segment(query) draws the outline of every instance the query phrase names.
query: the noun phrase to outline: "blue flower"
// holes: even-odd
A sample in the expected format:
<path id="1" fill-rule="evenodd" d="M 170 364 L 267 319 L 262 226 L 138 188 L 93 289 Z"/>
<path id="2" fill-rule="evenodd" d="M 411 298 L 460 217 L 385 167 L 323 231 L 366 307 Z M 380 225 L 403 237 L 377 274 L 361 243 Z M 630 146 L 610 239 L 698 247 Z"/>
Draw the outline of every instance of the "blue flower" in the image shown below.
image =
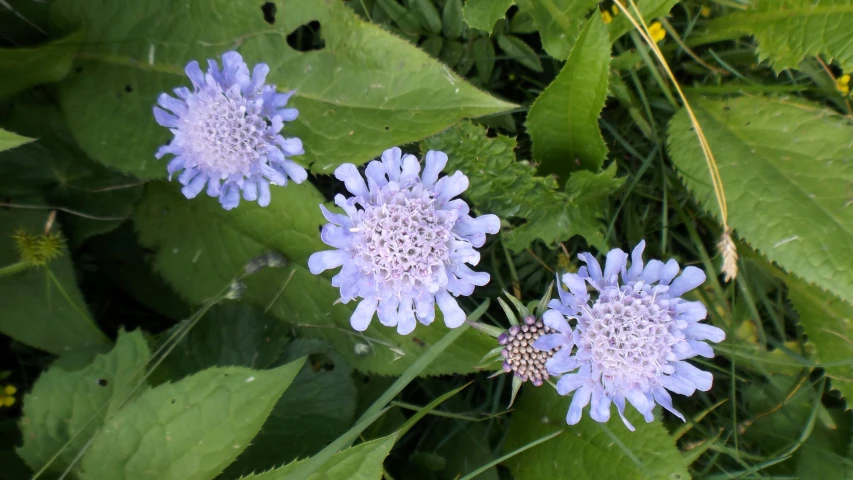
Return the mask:
<path id="1" fill-rule="evenodd" d="M 583 253 L 578 256 L 586 265 L 575 274 L 565 274 L 562 279 L 569 291 L 558 286 L 560 299 L 549 302 L 550 309 L 543 316 L 544 324 L 559 333 L 542 336 L 533 346 L 542 351 L 562 347 L 546 364 L 549 374 L 558 375 L 577 370 L 560 378 L 557 384 L 558 394 L 565 395 L 575 392 L 565 421 L 572 426 L 580 420 L 583 408 L 590 404 L 590 416 L 595 422 L 609 421 L 611 403 L 615 404 L 624 423 L 631 430 L 635 429 L 623 416 L 627 399 L 650 423 L 653 419 L 652 408 L 657 403 L 683 420 L 683 416 L 673 407 L 669 391 L 689 396 L 697 390 L 708 391 L 712 385 L 712 375 L 683 360 L 696 356 L 713 358 L 713 350 L 705 341 L 722 342 L 726 334 L 719 328 L 701 323 L 708 311 L 701 302 L 683 300 L 680 296 L 703 283 L 706 277 L 702 270 L 688 265 L 676 279 L 680 267 L 675 260 L 667 261 L 651 260 L 644 266 L 642 258 L 645 242 L 641 241 L 632 252 L 630 269 L 627 265 L 627 254 L 618 248 L 608 252 L 604 272 L 591 254 Z M 592 302 L 586 283 L 599 293 Z M 571 328 L 567 319 L 576 319 L 576 328 Z"/>
<path id="2" fill-rule="evenodd" d="M 208 60 L 208 72 L 203 74 L 197 61 L 190 62 L 184 70 L 194 86 L 192 91 L 185 87 L 175 88 L 176 98 L 164 93 L 159 96 L 158 105 L 153 108 L 154 118 L 162 126 L 169 128 L 175 137 L 156 152 L 156 159 L 168 154 L 175 155 L 166 168 L 170 176 L 182 170 L 177 180 L 183 185 L 182 192 L 188 199 L 194 198 L 206 187 L 208 196 L 217 197 L 224 209 L 229 210 L 239 205 L 241 190 L 244 199 L 257 202 L 262 208 L 270 203 L 270 184 L 285 186 L 289 178 L 299 184 L 307 178 L 307 171 L 287 157 L 304 153 L 301 140 L 280 135 L 284 122 L 296 119 L 299 112 L 293 108 L 284 108 L 293 92 L 277 94 L 275 86 L 264 83 L 269 70 L 268 64 L 257 64 L 250 75 L 248 66 L 237 52 L 227 52 L 222 57 L 222 71 L 215 60 Z"/>
<path id="3" fill-rule="evenodd" d="M 384 151 L 380 161 L 370 161 L 365 171 L 367 183 L 353 164 L 344 164 L 335 170 L 335 177 L 342 181 L 353 197 L 335 196 L 335 202 L 346 214 L 332 213 L 321 205 L 324 216 L 330 223 L 323 226 L 321 239 L 336 250 L 317 252 L 309 258 L 309 270 L 315 274 L 341 266 L 341 271 L 332 280 L 332 286 L 339 287 L 344 304 L 356 298 L 362 298 L 351 318 L 353 329 L 365 331 L 376 312 L 382 325 L 396 326 L 399 334 L 409 334 L 416 328 L 416 318 L 427 326 L 434 320 L 436 302 L 443 313 L 446 326 L 454 328 L 464 324 L 465 315 L 454 297 L 471 295 L 475 287 L 487 284 L 490 279 L 489 273 L 472 271 L 466 264 L 477 265 L 481 255 L 474 249 L 485 244 L 485 233 L 496 234 L 501 225 L 496 215 L 469 216 L 469 207 L 462 199 L 452 199 L 468 188 L 468 178 L 458 170 L 454 175 L 438 178 L 448 159 L 447 155 L 436 150 L 426 153 L 424 172 L 414 155 L 403 155 L 398 147 Z"/>

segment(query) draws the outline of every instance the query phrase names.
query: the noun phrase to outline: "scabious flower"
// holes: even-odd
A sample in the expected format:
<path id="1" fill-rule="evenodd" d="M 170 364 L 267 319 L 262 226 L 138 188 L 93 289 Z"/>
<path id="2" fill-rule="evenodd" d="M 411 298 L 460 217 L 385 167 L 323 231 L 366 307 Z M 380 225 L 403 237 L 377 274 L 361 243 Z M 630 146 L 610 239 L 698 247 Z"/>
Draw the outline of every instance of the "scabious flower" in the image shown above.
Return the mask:
<path id="1" fill-rule="evenodd" d="M 561 349 L 546 365 L 550 374 L 557 375 L 577 370 L 561 377 L 557 383 L 558 394 L 574 394 L 567 416 L 567 424 L 574 425 L 580 420 L 583 408 L 590 404 L 590 416 L 594 421 L 605 422 L 610 418 L 611 403 L 615 404 L 622 419 L 629 430 L 634 428 L 624 416 L 625 401 L 630 402 L 649 422 L 653 420 L 652 410 L 656 402 L 683 420 L 683 416 L 673 408 L 669 391 L 689 396 L 697 390 L 708 391 L 712 384 L 712 375 L 683 360 L 699 355 L 712 359 L 714 350 L 704 341 L 721 342 L 726 334 L 719 328 L 701 323 L 708 312 L 702 302 L 683 300 L 680 295 L 704 283 L 705 275 L 702 270 L 688 265 L 676 279 L 680 267 L 675 260 L 667 261 L 651 260 L 644 266 L 642 255 L 645 244 L 642 240 L 632 252 L 630 269 L 627 265 L 628 254 L 617 248 L 608 252 L 604 272 L 591 253 L 581 253 L 578 258 L 587 264 L 575 274 L 565 274 L 562 279 L 569 291 L 558 286 L 560 299 L 549 302 L 550 309 L 543 316 L 544 324 L 560 333 L 541 336 L 534 346 L 542 350 Z M 599 293 L 594 302 L 587 290 L 587 282 Z M 567 319 L 577 319 L 573 330 Z"/>
<path id="2" fill-rule="evenodd" d="M 535 386 L 540 386 L 549 379 L 550 375 L 546 368 L 547 363 L 561 347 L 557 345 L 555 349 L 543 350 L 537 349 L 533 346 L 538 339 L 544 335 L 554 334 L 554 330 L 543 324 L 542 320 L 531 315 L 524 318 L 523 324 L 511 326 L 509 330 L 501 334 L 498 338 L 498 343 L 505 347 L 500 351 L 503 359 L 502 367 L 505 373 L 513 372 L 514 376 L 522 382 L 530 382 Z"/>
<path id="3" fill-rule="evenodd" d="M 332 278 L 332 285 L 340 288 L 343 303 L 362 297 L 351 318 L 353 329 L 365 331 L 376 312 L 382 325 L 397 327 L 398 334 L 412 333 L 416 325 L 415 317 L 427 326 L 434 320 L 436 303 L 443 313 L 446 326 L 454 328 L 464 324 L 465 315 L 454 297 L 471 295 L 475 287 L 487 284 L 490 278 L 488 273 L 474 271 L 465 264 L 476 265 L 481 257 L 475 248 L 484 245 L 486 233 L 495 234 L 501 224 L 495 215 L 469 216 L 469 207 L 462 199 L 452 199 L 468 188 L 468 178 L 459 171 L 450 176 L 438 178 L 448 159 L 447 155 L 438 151 L 428 151 L 423 172 L 416 156 L 403 154 L 398 147 L 383 152 L 380 161 L 370 161 L 365 172 L 367 183 L 353 164 L 344 164 L 335 170 L 335 177 L 342 181 L 353 197 L 335 196 L 335 202 L 346 214 L 333 213 L 319 205 L 328 222 L 321 231 L 322 241 L 336 249 L 314 253 L 309 259 L 309 270 L 315 274 L 342 266 L 341 272 Z"/>
<path id="4" fill-rule="evenodd" d="M 270 203 L 270 184 L 285 186 L 289 178 L 299 184 L 307 178 L 307 171 L 287 157 L 304 153 L 300 139 L 283 137 L 280 133 L 286 121 L 295 121 L 299 112 L 294 108 L 284 108 L 293 92 L 277 93 L 275 85 L 264 84 L 270 67 L 263 63 L 257 64 L 251 73 L 240 55 L 232 51 L 222 55 L 222 71 L 215 60 L 208 60 L 208 71 L 204 74 L 196 61 L 189 62 L 185 71 L 193 85 L 193 90 L 183 87 L 174 89 L 177 99 L 165 93 L 159 96 L 158 105 L 153 108 L 154 117 L 159 124 L 170 129 L 175 138 L 158 150 L 155 156 L 158 160 L 167 154 L 175 155 L 166 168 L 170 176 L 183 169 L 177 180 L 183 185 L 182 192 L 189 200 L 195 197 L 205 188 L 209 196 L 218 198 L 224 209 L 229 210 L 239 205 L 241 191 L 244 199 L 257 202 L 262 208 Z"/>

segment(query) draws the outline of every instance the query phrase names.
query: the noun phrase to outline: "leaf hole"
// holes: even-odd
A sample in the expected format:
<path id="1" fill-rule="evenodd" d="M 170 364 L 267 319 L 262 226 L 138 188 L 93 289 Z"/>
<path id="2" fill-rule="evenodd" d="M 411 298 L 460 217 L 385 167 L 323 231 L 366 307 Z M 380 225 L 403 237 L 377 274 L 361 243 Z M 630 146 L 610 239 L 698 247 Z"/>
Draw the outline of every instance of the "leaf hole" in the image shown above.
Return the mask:
<path id="1" fill-rule="evenodd" d="M 176 403 L 176 399 L 172 399 L 170 403 L 173 404 L 175 404 Z"/>
<path id="2" fill-rule="evenodd" d="M 266 2 L 261 6 L 261 10 L 263 14 L 264 21 L 272 26 L 275 22 L 275 17 L 277 10 L 277 8 L 275 4 L 271 2 Z"/>
<path id="3" fill-rule="evenodd" d="M 316 373 L 320 372 L 321 370 L 326 371 L 330 371 L 334 370 L 335 366 L 333 361 L 329 357 L 322 353 L 316 353 L 308 356 L 308 360 L 312 370 Z"/>
<path id="4" fill-rule="evenodd" d="M 385 130 L 387 131 L 391 128 L 389 126 L 385 126 Z"/>
<path id="5" fill-rule="evenodd" d="M 99 386 L 104 387 L 108 386 L 109 385 L 109 381 L 108 380 L 104 378 L 100 378 L 97 382 Z"/>
<path id="6" fill-rule="evenodd" d="M 79 66 L 77 67 L 76 67 L 74 71 L 79 74 L 80 73 L 82 73 L 83 69 L 83 68 Z"/>
<path id="7" fill-rule="evenodd" d="M 134 92 L 132 86 L 128 84 L 125 88 L 125 92 L 130 93 Z"/>
<path id="8" fill-rule="evenodd" d="M 286 40 L 288 45 L 295 50 L 302 52 L 318 51 L 325 48 L 325 43 L 321 35 L 321 24 L 317 21 L 312 21 L 299 27 L 287 36 Z"/>

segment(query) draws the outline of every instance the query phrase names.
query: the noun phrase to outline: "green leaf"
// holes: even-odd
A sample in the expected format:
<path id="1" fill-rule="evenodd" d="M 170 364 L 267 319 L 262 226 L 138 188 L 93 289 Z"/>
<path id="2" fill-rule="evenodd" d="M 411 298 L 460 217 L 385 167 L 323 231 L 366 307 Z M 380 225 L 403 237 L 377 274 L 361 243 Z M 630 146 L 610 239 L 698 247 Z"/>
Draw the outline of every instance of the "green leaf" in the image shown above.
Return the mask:
<path id="1" fill-rule="evenodd" d="M 853 71 L 853 44 L 850 40 L 850 26 L 853 21 L 853 3 L 849 0 L 823 0 L 818 3 L 811 0 L 755 0 L 752 8 L 746 11 L 734 13 L 714 20 L 708 25 L 708 32 L 712 35 L 731 31 L 754 35 L 759 44 L 758 53 L 760 61 L 769 60 L 777 73 L 787 68 L 796 68 L 806 56 L 825 56 L 829 60 L 835 60 L 845 72 Z"/>
<path id="2" fill-rule="evenodd" d="M 339 452 L 305 480 L 380 480 L 382 476 L 382 469 L 384 461 L 396 441 L 397 433 L 366 442 Z M 283 480 L 300 465 L 306 461 L 301 460 L 267 472 L 241 477 L 240 480 Z"/>
<path id="3" fill-rule="evenodd" d="M 605 26 L 600 16 L 594 14 L 586 25 L 559 75 L 534 102 L 527 119 L 527 127 L 533 143 L 533 158 L 539 162 L 542 173 L 553 173 L 563 176 L 574 170 L 583 168 L 598 172 L 608 151 L 598 125 L 598 118 L 606 100 L 610 63 L 610 43 Z"/>
<path id="4" fill-rule="evenodd" d="M 409 7 L 415 14 L 426 31 L 433 34 L 439 34 L 442 30 L 442 19 L 437 9 L 432 0 L 408 0 Z"/>
<path id="5" fill-rule="evenodd" d="M 489 33 L 492 29 L 497 21 L 504 18 L 507 10 L 514 4 L 514 0 L 467 0 L 464 9 L 464 17 L 469 26 L 483 31 Z"/>
<path id="6" fill-rule="evenodd" d="M 120 332 L 114 348 L 109 353 L 97 356 L 91 364 L 78 371 L 69 371 L 57 366 L 50 367 L 35 383 L 31 392 L 24 397 L 23 415 L 20 424 L 25 444 L 16 451 L 36 472 L 46 465 L 56 453 L 61 452 L 46 471 L 60 473 L 66 469 L 85 446 L 96 430 L 139 390 L 135 391 L 140 384 L 144 384 L 143 375 L 151 354 L 141 331 L 137 330 L 130 333 Z"/>
<path id="7" fill-rule="evenodd" d="M 0 129 L 0 152 L 18 147 L 25 144 L 33 141 L 33 139 L 21 136 L 15 133 Z"/>
<path id="8" fill-rule="evenodd" d="M 590 419 L 586 410 L 580 423 L 569 427 L 564 423 L 571 397 L 560 397 L 551 387 L 526 388 L 515 407 L 504 450 L 511 451 L 561 428 L 566 432 L 553 439 L 519 454 L 506 462 L 517 480 L 526 480 L 563 477 L 569 471 L 574 479 L 630 478 L 689 479 L 690 475 L 673 440 L 658 421 L 647 424 L 631 406 L 627 408 L 626 415 L 636 428 L 635 432 L 628 431 L 614 411 L 614 417 L 607 424 L 600 424 Z"/>
<path id="9" fill-rule="evenodd" d="M 738 235 L 781 267 L 849 302 L 853 301 L 853 258 L 850 254 L 850 246 L 853 241 L 853 210 L 849 206 L 853 167 L 850 161 L 850 140 L 853 136 L 853 122 L 814 104 L 761 97 L 741 97 L 728 100 L 713 100 L 694 98 L 691 102 L 716 159 L 728 205 L 728 222 Z M 669 153 L 688 187 L 707 210 L 719 216 L 706 162 L 686 113 L 682 110 L 671 120 L 668 143 Z"/>
<path id="10" fill-rule="evenodd" d="M 49 205 L 62 208 L 61 219 L 72 246 L 78 246 L 89 237 L 113 230 L 130 216 L 133 206 L 143 191 L 139 181 L 131 177 L 119 174 L 89 159 L 76 144 L 59 107 L 47 96 L 32 92 L 27 92 L 10 99 L 0 109 L 0 125 L 14 128 L 21 133 L 39 140 L 10 151 L 0 153 L 0 189 L 9 192 L 29 192 L 35 189 L 42 191 Z"/>
<path id="11" fill-rule="evenodd" d="M 136 480 L 174 478 L 201 480 L 214 478 L 244 450 L 256 434 L 278 399 L 291 383 L 302 365 L 303 361 L 297 361 L 272 370 L 262 371 L 239 367 L 211 368 L 173 384 L 164 384 L 147 391 L 112 417 L 95 435 L 81 462 L 83 479 L 132 479 Z"/>
<path id="12" fill-rule="evenodd" d="M 442 30 L 444 36 L 448 39 L 454 40 L 459 38 L 463 33 L 465 26 L 462 0 L 447 0 L 442 11 L 442 21 L 443 25 Z"/>
<path id="13" fill-rule="evenodd" d="M 598 0 L 517 0 L 518 8 L 532 16 L 538 28 L 544 49 L 553 57 L 559 60 L 563 60 L 567 58 L 582 30 L 587 12 L 598 4 Z"/>
<path id="14" fill-rule="evenodd" d="M 490 81 L 496 59 L 494 47 L 489 37 L 480 37 L 473 42 L 473 50 L 474 60 L 477 70 L 478 77 L 482 82 L 487 83 Z"/>
<path id="15" fill-rule="evenodd" d="M 0 48 L 0 76 L 3 80 L 0 84 L 0 99 L 11 95 L 36 85 L 61 81 L 68 74 L 77 49 L 84 36 L 81 32 L 76 32 L 61 39 L 33 47 L 9 48 Z"/>
<path id="16" fill-rule="evenodd" d="M 542 72 L 543 70 L 538 54 L 522 40 L 520 38 L 506 34 L 499 34 L 497 37 L 497 43 L 506 55 L 530 69 L 537 72 Z"/>
<path id="17" fill-rule="evenodd" d="M 260 431 L 247 449 L 226 472 L 226 477 L 235 478 L 242 474 L 269 469 L 293 460 L 313 455 L 344 433 L 353 424 L 356 405 L 356 389 L 347 362 L 325 342 L 311 339 L 298 339 L 287 346 L 278 363 L 282 364 L 307 355 L 308 360 L 293 382 L 293 386 L 284 393 Z"/>
<path id="18" fill-rule="evenodd" d="M 827 376 L 832 379 L 831 386 L 839 390 L 849 405 L 853 405 L 853 377 L 850 372 L 853 355 L 853 306 L 833 295 L 807 283 L 789 274 L 785 279 L 788 287 L 788 295 L 799 315 L 799 322 L 808 336 L 809 341 L 815 348 L 817 357 Z"/>
<path id="19" fill-rule="evenodd" d="M 301 137 L 307 153 L 294 159 L 318 172 L 329 173 L 343 162 L 364 163 L 392 146 L 413 142 L 444 129 L 464 117 L 476 117 L 506 110 L 514 106 L 481 92 L 412 45 L 361 19 L 339 0 L 321 2 L 314 0 L 294 0 L 281 7 L 273 25 L 266 23 L 257 2 L 248 0 L 197 0 L 190 5 L 164 0 L 124 4 L 106 0 L 64 0 L 54 3 L 54 19 L 74 25 L 84 23 L 88 26 L 78 73 L 70 76 L 60 85 L 60 99 L 71 128 L 81 147 L 94 159 L 142 178 L 166 177 L 165 162 L 154 160 L 154 151 L 171 137 L 168 129 L 157 126 L 151 111 L 158 94 L 189 83 L 182 70 L 189 61 L 218 57 L 225 50 L 238 47 L 249 64 L 265 62 L 272 68 L 267 78 L 282 90 L 297 90 L 292 104 L 300 110 L 299 119 L 286 127 L 285 134 Z M 326 47 L 302 53 L 289 47 L 284 38 L 301 25 L 318 20 Z"/>
<path id="20" fill-rule="evenodd" d="M 214 295 L 237 276 L 252 258 L 269 251 L 281 252 L 291 263 L 284 269 L 267 268 L 246 279 L 245 299 L 265 310 L 280 320 L 294 325 L 302 335 L 325 339 L 357 370 L 397 376 L 416 360 L 426 348 L 439 340 L 447 331 L 439 317 L 433 325 L 416 329 L 413 335 L 404 337 L 374 321 L 364 334 L 352 331 L 349 320 L 355 305 L 336 303 L 340 292 L 331 286 L 328 277 L 311 275 L 307 268 L 307 258 L 312 252 L 329 249 L 319 240 L 318 229 L 325 222 L 317 205 L 325 201 L 311 184 L 291 185 L 277 190 L 269 207 L 261 208 L 249 203 L 241 205 L 240 215 L 230 215 L 213 199 L 200 197 L 188 203 L 175 184 L 153 183 L 147 186 L 145 194 L 133 215 L 142 245 L 155 250 L 154 267 L 183 296 L 196 304 Z M 424 374 L 468 373 L 473 371 L 482 355 L 494 346 L 492 340 L 474 332 L 467 332 L 464 339 L 446 351 L 441 361 L 431 366 Z"/>
<path id="21" fill-rule="evenodd" d="M 440 150 L 449 154 L 448 170 L 464 169 L 470 180 L 470 186 L 465 194 L 480 211 L 496 214 L 506 220 L 515 217 L 526 221 L 521 225 L 501 234 L 508 248 L 515 251 L 523 250 L 538 239 L 550 244 L 565 241 L 575 235 L 581 235 L 591 244 L 606 250 L 600 217 L 608 196 L 622 185 L 623 178 L 615 178 L 615 165 L 598 174 L 585 171 L 576 172 L 569 178 L 565 191 L 561 191 L 553 177 L 536 176 L 536 168 L 525 161 L 516 162 L 514 151 L 516 144 L 514 138 L 498 135 L 494 138 L 487 137 L 485 129 L 470 123 L 462 123 L 422 142 L 421 150 Z"/>
<path id="22" fill-rule="evenodd" d="M 31 267 L 14 274 L 0 277 L 0 291 L 3 299 L 0 303 L 0 332 L 28 345 L 58 355 L 77 349 L 84 349 L 110 343 L 94 323 L 75 280 L 73 267 L 67 250 L 63 248 L 59 257 L 52 260 L 44 267 Z M 34 235 L 44 232 L 49 212 L 29 209 L 0 209 L 0 267 L 18 263 L 20 258 L 13 235 L 19 228 Z M 13 197 L 11 203 L 32 204 L 44 204 L 40 197 Z"/>

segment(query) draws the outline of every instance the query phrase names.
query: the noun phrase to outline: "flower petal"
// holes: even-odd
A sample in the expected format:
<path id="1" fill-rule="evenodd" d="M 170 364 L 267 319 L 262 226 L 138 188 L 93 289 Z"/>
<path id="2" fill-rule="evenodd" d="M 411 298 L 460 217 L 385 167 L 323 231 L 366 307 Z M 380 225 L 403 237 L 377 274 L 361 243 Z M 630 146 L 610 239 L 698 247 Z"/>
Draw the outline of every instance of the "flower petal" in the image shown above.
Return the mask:
<path id="1" fill-rule="evenodd" d="M 635 431 L 635 427 L 628 421 L 624 414 L 625 406 L 625 399 L 623 395 L 618 395 L 613 398 L 613 403 L 617 406 L 617 410 L 623 422 L 627 428 L 631 431 Z"/>
<path id="2" fill-rule="evenodd" d="M 582 416 L 582 409 L 589 403 L 591 395 L 591 388 L 584 386 L 577 390 L 573 396 L 571 404 L 567 414 L 566 421 L 568 425 L 574 425 L 578 423 Z"/>
<path id="3" fill-rule="evenodd" d="M 178 126 L 178 117 L 175 116 L 158 107 L 153 107 L 153 112 L 155 119 L 159 125 L 169 128 L 174 128 Z"/>
<path id="4" fill-rule="evenodd" d="M 399 181 L 403 187 L 410 187 L 419 181 L 420 165 L 416 157 L 412 155 L 405 155 L 402 160 L 402 170 Z"/>
<path id="5" fill-rule="evenodd" d="M 717 343 L 722 342 L 726 336 L 725 332 L 720 328 L 709 325 L 698 323 L 689 326 L 683 331 L 691 338 L 697 340 L 708 340 Z"/>
<path id="6" fill-rule="evenodd" d="M 659 284 L 664 285 L 669 285 L 673 278 L 677 275 L 680 268 L 676 260 L 670 259 L 664 266 L 661 272 Z"/>
<path id="7" fill-rule="evenodd" d="M 401 149 L 397 147 L 393 147 L 384 151 L 381 156 L 382 165 L 384 167 L 390 181 L 395 182 L 399 182 L 401 173 L 401 161 L 402 153 Z"/>
<path id="8" fill-rule="evenodd" d="M 628 256 L 628 254 L 618 248 L 616 248 L 607 253 L 605 267 L 603 274 L 603 278 L 606 285 L 615 285 L 618 281 L 618 276 L 625 267 Z"/>
<path id="9" fill-rule="evenodd" d="M 455 298 L 454 298 L 448 293 L 446 289 L 439 289 L 434 296 L 440 310 L 442 311 L 445 323 L 448 328 L 456 328 L 460 326 L 465 322 L 466 316 L 464 312 L 459 306 Z"/>
<path id="10" fill-rule="evenodd" d="M 439 173 L 443 170 L 447 163 L 448 159 L 447 155 L 443 152 L 429 150 L 425 156 L 425 167 L 421 179 L 425 189 L 431 189 L 438 179 Z"/>
<path id="11" fill-rule="evenodd" d="M 709 372 L 703 371 L 687 362 L 679 361 L 674 364 L 676 371 L 675 375 L 676 375 L 685 381 L 693 384 L 699 391 L 707 391 L 711 389 L 713 381 L 713 375 Z"/>
<path id="12" fill-rule="evenodd" d="M 540 351 L 549 351 L 555 348 L 566 345 L 566 344 L 570 345 L 566 348 L 571 348 L 571 338 L 561 334 L 547 334 L 541 336 L 533 342 L 533 348 Z"/>
<path id="13" fill-rule="evenodd" d="M 377 307 L 377 300 L 374 298 L 366 298 L 359 303 L 351 317 L 351 325 L 355 331 L 363 331 L 367 329 L 372 319 Z"/>
<path id="14" fill-rule="evenodd" d="M 685 417 L 673 407 L 672 402 L 671 396 L 669 394 L 664 388 L 657 386 L 658 387 L 653 387 L 651 391 L 653 394 L 655 402 L 678 417 L 683 421 L 686 421 Z"/>
<path id="15" fill-rule="evenodd" d="M 309 257 L 308 264 L 310 272 L 315 275 L 327 270 L 341 266 L 350 258 L 350 254 L 348 252 L 341 250 L 328 250 L 314 253 Z"/>
<path id="16" fill-rule="evenodd" d="M 575 370 L 580 365 L 575 356 L 572 355 L 571 348 L 567 347 L 562 349 L 546 362 L 546 369 L 550 375 L 560 375 Z"/>
<path id="17" fill-rule="evenodd" d="M 463 192 L 469 187 L 469 178 L 460 171 L 456 171 L 452 176 L 446 176 L 440 179 L 435 185 L 436 198 L 439 204 L 442 205 Z"/>
<path id="18" fill-rule="evenodd" d="M 583 252 L 578 254 L 578 258 L 582 261 L 586 263 L 587 273 L 588 277 L 594 282 L 599 282 L 602 278 L 602 273 L 601 268 L 598 262 L 589 252 Z"/>
<path id="19" fill-rule="evenodd" d="M 567 334 L 572 332 L 572 330 L 564 316 L 555 310 L 547 310 L 542 316 L 543 323 L 547 326 L 563 334 Z"/>
<path id="20" fill-rule="evenodd" d="M 334 174 L 337 179 L 344 182 L 346 189 L 355 196 L 360 197 L 367 198 L 369 194 L 365 181 L 359 173 L 355 165 L 347 163 L 341 165 L 335 170 Z"/>
<path id="21" fill-rule="evenodd" d="M 672 282 L 669 289 L 669 294 L 673 297 L 679 297 L 684 293 L 697 287 L 705 281 L 706 276 L 704 271 L 694 266 L 688 266 L 682 271 L 681 275 Z"/>

